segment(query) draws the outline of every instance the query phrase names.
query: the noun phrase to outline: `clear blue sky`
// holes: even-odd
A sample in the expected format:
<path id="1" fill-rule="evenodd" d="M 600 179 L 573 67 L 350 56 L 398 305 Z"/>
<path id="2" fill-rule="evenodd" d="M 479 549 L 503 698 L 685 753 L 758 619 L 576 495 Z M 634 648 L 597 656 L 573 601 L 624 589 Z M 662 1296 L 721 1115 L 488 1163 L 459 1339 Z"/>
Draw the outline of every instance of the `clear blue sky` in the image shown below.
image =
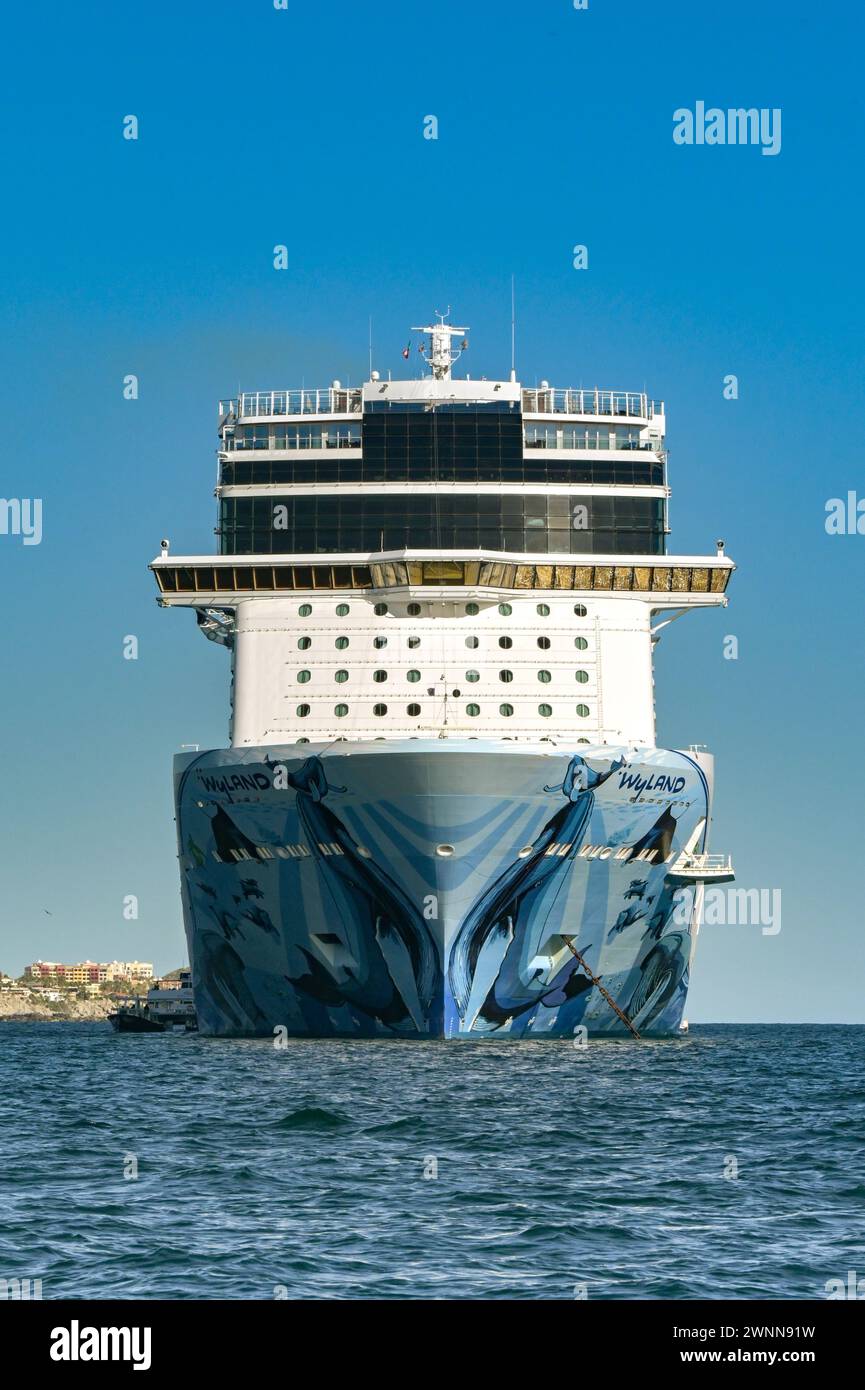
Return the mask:
<path id="1" fill-rule="evenodd" d="M 862 603 L 865 537 L 825 535 L 825 499 L 865 487 L 859 410 L 863 377 L 861 13 L 848 3 L 591 0 L 587 12 L 556 2 L 300 4 L 276 12 L 270 1 L 48 4 L 6 10 L 2 93 L 2 495 L 44 499 L 44 541 L 37 547 L 0 535 L 3 612 L 2 969 L 16 973 L 32 958 L 147 958 L 166 970 L 184 959 L 172 819 L 170 756 L 185 741 L 220 747 L 227 740 L 227 654 L 198 636 L 191 613 L 158 611 L 146 566 L 167 534 L 178 552 L 213 549 L 216 398 L 236 390 L 359 381 L 367 369 L 367 316 L 373 314 L 377 367 L 399 369 L 408 327 L 448 304 L 472 330 L 470 371 L 507 372 L 510 274 L 517 280 L 519 372 L 524 380 L 648 390 L 668 403 L 674 552 L 706 552 L 720 535 L 739 564 L 728 611 L 689 615 L 665 633 L 656 656 L 660 743 L 707 742 L 719 758 L 713 847 L 733 852 L 740 886 L 783 890 L 782 932 L 765 938 L 757 927 L 704 928 L 689 1007 L 691 1020 L 863 1021 L 861 834 Z M 705 104 L 782 108 L 782 152 L 673 144 L 673 110 Z M 124 374 L 140 376 L 140 400 L 122 400 Z M 123 921 L 123 895 L 139 895 L 139 921 Z M 724 374 L 739 376 L 740 400 L 722 399 Z M 289 246 L 289 270 L 271 268 L 275 243 Z M 572 269 L 574 244 L 589 246 L 589 270 Z M 722 659 L 726 633 L 739 636 L 739 661 Z M 121 659 L 127 633 L 140 639 L 140 660 Z M 140 119 L 138 142 L 121 138 L 126 114 Z M 439 117 L 438 141 L 421 138 L 425 115 Z"/>

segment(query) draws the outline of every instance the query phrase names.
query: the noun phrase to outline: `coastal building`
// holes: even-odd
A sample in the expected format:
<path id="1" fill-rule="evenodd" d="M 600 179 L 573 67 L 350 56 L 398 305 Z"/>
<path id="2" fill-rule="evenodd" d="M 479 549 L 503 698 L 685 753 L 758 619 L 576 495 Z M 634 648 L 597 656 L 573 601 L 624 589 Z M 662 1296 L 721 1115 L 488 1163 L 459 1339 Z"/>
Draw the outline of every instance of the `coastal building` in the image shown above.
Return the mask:
<path id="1" fill-rule="evenodd" d="M 100 963 L 87 961 L 71 964 L 38 960 L 25 967 L 24 978 L 38 980 L 55 980 L 70 986 L 97 985 L 108 982 L 144 982 L 153 979 L 153 963 L 140 961 Z"/>

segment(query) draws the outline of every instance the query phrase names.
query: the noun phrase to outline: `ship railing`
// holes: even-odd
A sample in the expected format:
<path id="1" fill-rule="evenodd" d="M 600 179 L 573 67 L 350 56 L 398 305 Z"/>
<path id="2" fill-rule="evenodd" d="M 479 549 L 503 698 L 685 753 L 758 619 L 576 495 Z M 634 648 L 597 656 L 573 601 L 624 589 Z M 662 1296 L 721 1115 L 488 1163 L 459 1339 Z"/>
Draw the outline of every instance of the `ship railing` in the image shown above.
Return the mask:
<path id="1" fill-rule="evenodd" d="M 528 423 L 525 428 L 525 449 L 553 449 L 623 451 L 650 451 L 659 454 L 665 454 L 664 441 L 659 438 L 619 439 L 605 430 L 577 432 L 573 426 L 540 425 Z"/>
<path id="2" fill-rule="evenodd" d="M 292 437 L 274 434 L 258 438 L 246 438 L 226 432 L 223 438 L 223 446 L 221 452 L 276 451 L 285 451 L 347 449 L 361 449 L 361 437 L 325 434 L 313 437 L 299 435 Z"/>
<path id="3" fill-rule="evenodd" d="M 524 413 L 543 413 L 634 418 L 647 420 L 664 413 L 664 402 L 651 400 L 645 393 L 624 392 L 605 390 L 561 389 L 542 386 L 534 389 L 524 389 L 522 393 L 522 408 Z"/>
<path id="4" fill-rule="evenodd" d="M 331 414 L 360 414 L 362 410 L 362 388 L 338 388 L 333 387 L 308 390 L 257 391 L 240 393 L 239 397 L 219 401 L 219 418 L 230 416 L 241 419 L 283 416 Z"/>
<path id="5" fill-rule="evenodd" d="M 669 866 L 668 873 L 696 878 L 697 879 L 733 876 L 732 859 L 730 855 L 705 853 L 689 853 L 683 852 Z"/>

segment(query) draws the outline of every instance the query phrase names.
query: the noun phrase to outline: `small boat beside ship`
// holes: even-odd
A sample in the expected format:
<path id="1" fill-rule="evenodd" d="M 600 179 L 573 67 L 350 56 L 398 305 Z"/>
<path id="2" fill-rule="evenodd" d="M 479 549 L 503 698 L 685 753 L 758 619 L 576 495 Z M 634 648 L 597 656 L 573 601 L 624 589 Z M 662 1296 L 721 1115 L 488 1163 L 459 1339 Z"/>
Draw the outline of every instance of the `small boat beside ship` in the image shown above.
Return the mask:
<path id="1" fill-rule="evenodd" d="M 182 971 L 179 976 L 180 985 L 168 988 L 157 986 L 149 990 L 145 997 L 133 996 L 119 1001 L 117 1011 L 108 1017 L 114 1031 L 133 1033 L 194 1032 L 198 1029 L 190 971 Z"/>

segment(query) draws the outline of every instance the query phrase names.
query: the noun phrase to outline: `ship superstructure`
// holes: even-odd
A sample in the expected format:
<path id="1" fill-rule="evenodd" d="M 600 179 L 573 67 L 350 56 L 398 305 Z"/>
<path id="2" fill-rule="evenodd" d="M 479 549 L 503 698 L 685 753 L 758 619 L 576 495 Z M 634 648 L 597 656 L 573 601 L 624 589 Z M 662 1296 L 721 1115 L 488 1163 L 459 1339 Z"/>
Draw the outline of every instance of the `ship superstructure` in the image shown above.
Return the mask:
<path id="1" fill-rule="evenodd" d="M 702 883 L 731 878 L 730 864 L 706 853 L 713 761 L 705 752 L 656 749 L 651 653 L 660 625 L 690 608 L 722 605 L 733 564 L 726 554 L 668 557 L 665 407 L 642 393 L 533 386 L 453 375 L 467 332 L 440 317 L 419 331 L 427 373 L 397 382 L 373 372 L 362 386 L 249 392 L 219 404 L 219 555 L 175 557 L 166 545 L 153 566 L 164 606 L 193 606 L 204 633 L 232 651 L 231 747 L 176 759 L 177 815 L 185 915 L 201 1031 L 364 1036 L 562 1036 L 581 1023 L 598 1033 L 675 1031 L 682 1016 Z"/>

